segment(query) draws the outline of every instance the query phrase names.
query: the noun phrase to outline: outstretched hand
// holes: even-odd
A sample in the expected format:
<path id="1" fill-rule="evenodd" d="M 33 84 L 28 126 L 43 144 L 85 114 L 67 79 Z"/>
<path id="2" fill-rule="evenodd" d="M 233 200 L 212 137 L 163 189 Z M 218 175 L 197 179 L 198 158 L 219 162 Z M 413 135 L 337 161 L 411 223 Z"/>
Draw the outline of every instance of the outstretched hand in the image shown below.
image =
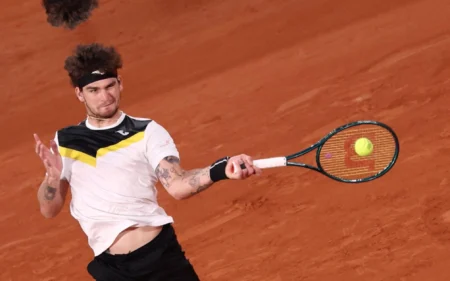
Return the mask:
<path id="1" fill-rule="evenodd" d="M 54 181 L 59 181 L 62 169 L 62 159 L 60 153 L 59 155 L 58 147 L 55 141 L 53 140 L 50 141 L 50 149 L 44 145 L 40 139 L 37 134 L 34 134 L 34 138 L 36 143 L 35 146 L 35 153 L 39 156 L 45 167 L 47 172 L 49 182 Z"/>
<path id="2" fill-rule="evenodd" d="M 228 178 L 233 179 L 245 179 L 253 175 L 261 175 L 262 171 L 261 169 L 253 165 L 253 160 L 250 156 L 243 154 L 234 156 L 229 159 L 226 168 L 226 174 Z M 242 163 L 246 168 L 241 168 Z"/>

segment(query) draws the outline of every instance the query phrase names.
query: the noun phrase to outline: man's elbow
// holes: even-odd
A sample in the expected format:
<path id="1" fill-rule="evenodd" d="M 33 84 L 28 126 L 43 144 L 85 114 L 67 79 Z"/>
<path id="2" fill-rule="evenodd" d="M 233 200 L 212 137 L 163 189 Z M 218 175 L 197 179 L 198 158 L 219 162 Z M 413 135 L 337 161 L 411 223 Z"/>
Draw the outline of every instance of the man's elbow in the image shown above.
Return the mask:
<path id="1" fill-rule="evenodd" d="M 57 216 L 57 213 L 53 212 L 45 211 L 41 210 L 41 214 L 44 218 L 49 219 L 53 218 Z"/>
<path id="2" fill-rule="evenodd" d="M 186 189 L 182 186 L 175 184 L 174 184 L 167 188 L 167 190 L 171 196 L 173 198 L 176 200 L 182 200 L 186 199 L 191 196 L 190 195 Z"/>
<path id="3" fill-rule="evenodd" d="M 176 200 L 183 200 L 189 198 L 191 195 L 189 189 L 184 182 L 180 179 L 173 180 L 169 185 L 165 185 L 165 188 L 169 195 Z"/>
<path id="4" fill-rule="evenodd" d="M 171 196 L 176 200 L 183 200 L 188 198 L 189 196 L 186 194 L 182 192 L 171 192 Z"/>
<path id="5" fill-rule="evenodd" d="M 60 213 L 61 209 L 62 208 L 42 207 L 41 205 L 40 211 L 42 216 L 47 219 L 50 219 L 55 217 Z"/>

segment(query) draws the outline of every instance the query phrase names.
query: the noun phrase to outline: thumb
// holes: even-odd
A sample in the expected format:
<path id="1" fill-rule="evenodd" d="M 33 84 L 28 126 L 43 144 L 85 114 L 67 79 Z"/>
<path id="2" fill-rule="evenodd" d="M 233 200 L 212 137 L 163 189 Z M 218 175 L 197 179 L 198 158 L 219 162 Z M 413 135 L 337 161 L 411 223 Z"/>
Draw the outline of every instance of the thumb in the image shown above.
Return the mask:
<path id="1" fill-rule="evenodd" d="M 234 170 L 233 163 L 232 161 L 228 160 L 227 165 L 225 167 L 225 173 L 227 177 L 231 179 L 233 175 Z"/>
<path id="2" fill-rule="evenodd" d="M 230 166 L 230 171 L 231 177 L 229 178 L 233 178 L 235 179 L 240 178 L 241 174 L 242 174 L 242 170 L 240 166 L 234 161 L 233 160 Z"/>

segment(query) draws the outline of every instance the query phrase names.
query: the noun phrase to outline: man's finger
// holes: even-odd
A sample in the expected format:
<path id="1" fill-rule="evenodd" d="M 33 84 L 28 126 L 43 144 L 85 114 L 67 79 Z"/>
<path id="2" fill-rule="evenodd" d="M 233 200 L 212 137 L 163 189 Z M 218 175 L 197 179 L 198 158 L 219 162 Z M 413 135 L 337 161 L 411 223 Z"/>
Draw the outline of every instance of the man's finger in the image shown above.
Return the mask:
<path id="1" fill-rule="evenodd" d="M 41 143 L 39 142 L 37 142 L 35 146 L 35 150 L 36 154 L 38 154 L 39 155 Z"/>
<path id="2" fill-rule="evenodd" d="M 236 171 L 241 172 L 247 168 L 244 161 L 240 158 L 238 159 L 237 159 L 233 161 L 235 169 L 235 174 L 236 172 Z"/>
<path id="3" fill-rule="evenodd" d="M 34 133 L 33 136 L 36 142 L 41 142 L 40 139 L 36 133 Z"/>
<path id="4" fill-rule="evenodd" d="M 253 160 L 251 156 L 247 155 L 243 155 L 242 157 L 244 160 L 250 162 L 248 163 L 253 163 Z"/>
<path id="5" fill-rule="evenodd" d="M 240 163 L 236 160 L 232 162 L 233 166 L 233 175 L 235 175 L 237 180 L 238 179 L 241 178 L 243 173 L 243 169 L 240 167 Z"/>
<path id="6" fill-rule="evenodd" d="M 245 172 L 247 176 L 252 174 L 254 173 L 254 169 L 250 164 L 246 163 L 245 162 L 246 168 L 244 171 Z"/>
<path id="7" fill-rule="evenodd" d="M 47 159 L 45 159 L 44 162 L 45 167 L 49 169 L 53 167 L 52 166 L 51 162 Z"/>
<path id="8" fill-rule="evenodd" d="M 237 165 L 234 161 L 232 162 L 233 172 L 235 174 L 237 174 L 241 168 L 240 168 L 238 164 Z"/>
<path id="9" fill-rule="evenodd" d="M 53 140 L 51 140 L 50 143 L 51 149 L 53 153 L 53 154 L 58 155 L 59 155 L 59 152 L 58 147 L 55 141 Z"/>
<path id="10" fill-rule="evenodd" d="M 42 142 L 39 146 L 38 154 L 39 156 L 42 160 L 47 158 L 46 152 L 46 148 L 44 144 L 43 146 Z"/>
<path id="11" fill-rule="evenodd" d="M 45 146 L 42 144 L 41 144 L 39 149 L 39 153 L 38 154 L 40 158 L 44 160 L 45 158 L 46 160 L 45 150 Z"/>
<path id="12" fill-rule="evenodd" d="M 44 166 L 47 171 L 47 174 L 50 174 L 50 170 L 49 163 L 47 159 L 44 159 L 43 162 Z"/>
<path id="13" fill-rule="evenodd" d="M 245 178 L 249 177 L 250 173 L 249 175 L 249 171 L 248 169 L 244 169 L 243 171 L 242 169 L 241 178 L 242 179 L 247 179 Z"/>
<path id="14" fill-rule="evenodd" d="M 253 166 L 253 161 L 251 157 L 247 155 L 243 154 L 239 157 L 241 157 L 240 161 L 242 161 L 244 166 L 245 166 L 244 173 L 245 178 L 255 173 L 255 170 Z M 242 165 L 241 166 L 242 168 Z"/>
<path id="15" fill-rule="evenodd" d="M 244 162 L 246 167 L 247 172 L 248 170 L 248 175 L 249 175 L 253 174 L 255 170 L 254 169 L 254 168 L 250 157 L 250 161 L 248 157 L 244 158 Z"/>

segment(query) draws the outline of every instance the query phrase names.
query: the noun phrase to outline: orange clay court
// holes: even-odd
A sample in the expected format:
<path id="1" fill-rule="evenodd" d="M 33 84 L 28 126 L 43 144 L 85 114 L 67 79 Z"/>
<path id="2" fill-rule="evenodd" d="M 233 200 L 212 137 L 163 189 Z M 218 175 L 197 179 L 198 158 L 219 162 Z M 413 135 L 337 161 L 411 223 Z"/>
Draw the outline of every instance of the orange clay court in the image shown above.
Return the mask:
<path id="1" fill-rule="evenodd" d="M 5 0 L 0 15 L 1 36 L 0 51 L 1 128 L 0 251 L 2 281 L 90 280 L 85 267 L 93 255 L 78 224 L 69 214 L 68 204 L 58 218 L 47 220 L 39 213 L 36 191 L 45 171 L 34 151 L 33 133 L 37 132 L 47 143 L 58 128 L 78 122 L 84 118 L 84 107 L 76 100 L 62 63 L 76 44 L 95 41 L 116 46 L 124 58 L 124 79 L 123 110 L 132 115 L 152 118 L 165 125 L 174 137 L 186 168 L 202 167 L 225 154 L 247 153 L 257 158 L 280 156 L 305 148 L 337 126 L 359 119 L 374 119 L 391 125 L 400 137 L 400 157 L 395 167 L 381 179 L 359 185 L 337 183 L 313 171 L 295 168 L 265 169 L 263 176 L 241 181 L 219 183 L 204 193 L 185 201 L 174 201 L 159 185 L 159 202 L 173 216 L 180 240 L 202 280 L 277 281 L 444 281 L 450 280 L 450 187 L 449 178 L 450 126 L 449 122 L 450 88 L 450 2 L 446 0 L 340 1 L 322 0 L 170 1 L 154 0 L 124 1 L 102 1 L 88 22 L 71 32 L 48 25 L 39 1 Z"/>

